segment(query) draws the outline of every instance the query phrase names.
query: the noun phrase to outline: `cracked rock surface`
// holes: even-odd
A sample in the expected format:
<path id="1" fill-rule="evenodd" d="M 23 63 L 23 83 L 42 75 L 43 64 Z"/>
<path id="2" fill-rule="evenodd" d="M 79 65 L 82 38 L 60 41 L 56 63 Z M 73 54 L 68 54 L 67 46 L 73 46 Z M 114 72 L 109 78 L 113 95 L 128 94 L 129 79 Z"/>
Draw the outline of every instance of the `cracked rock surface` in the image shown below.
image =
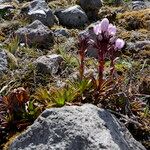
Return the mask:
<path id="1" fill-rule="evenodd" d="M 99 108 L 91 104 L 85 104 L 82 106 L 67 106 L 60 108 L 53 108 L 45 110 L 36 120 L 33 125 L 32 125 L 10 145 L 10 150 L 34 150 L 32 149 L 40 150 L 38 149 L 47 150 L 99 150 L 103 149 L 108 150 L 146 150 L 140 143 L 135 140 L 127 130 L 127 129 L 122 126 L 121 125 L 114 116 L 113 116 L 107 111 L 103 109 L 99 109 Z"/>

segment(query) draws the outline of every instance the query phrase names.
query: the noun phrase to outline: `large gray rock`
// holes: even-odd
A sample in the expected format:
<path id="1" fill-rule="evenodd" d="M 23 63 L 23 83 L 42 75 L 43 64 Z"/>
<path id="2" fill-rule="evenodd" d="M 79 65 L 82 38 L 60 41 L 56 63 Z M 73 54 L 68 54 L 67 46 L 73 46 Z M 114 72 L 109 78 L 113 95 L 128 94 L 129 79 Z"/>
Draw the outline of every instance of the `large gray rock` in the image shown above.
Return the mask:
<path id="1" fill-rule="evenodd" d="M 47 3 L 43 0 L 34 0 L 30 3 L 29 10 L 28 14 L 32 21 L 36 20 L 40 20 L 44 25 L 49 26 L 50 26 L 50 27 L 54 25 L 55 20 L 55 16 L 54 15 L 52 12 L 52 10 L 48 7 Z"/>
<path id="2" fill-rule="evenodd" d="M 107 111 L 90 104 L 86 104 L 82 106 L 67 106 L 60 108 L 53 108 L 45 110 L 31 126 L 11 144 L 9 150 L 103 150 L 101 149 L 110 150 L 145 150 L 145 148 L 131 136 L 127 129 L 120 125 L 120 123 Z"/>
<path id="3" fill-rule="evenodd" d="M 15 34 L 19 39 L 21 43 L 25 43 L 29 45 L 30 46 L 35 46 L 43 48 L 46 48 L 52 45 L 53 43 L 54 38 L 53 36 L 53 32 L 46 26 L 42 24 L 39 20 L 35 20 L 34 22 L 27 26 L 22 28 L 19 28 L 15 33 Z"/>
<path id="4" fill-rule="evenodd" d="M 82 9 L 80 6 L 76 5 L 71 7 L 70 7 L 64 10 L 59 10 L 55 11 L 55 15 L 58 17 L 59 23 L 63 25 L 64 26 L 74 28 L 80 28 L 84 26 L 88 23 L 88 18 L 86 14 Z"/>
<path id="5" fill-rule="evenodd" d="M 62 69 L 62 65 L 63 59 L 60 55 L 54 54 L 50 55 L 47 55 L 41 56 L 38 58 L 37 59 L 34 63 L 36 66 L 38 73 L 47 74 L 56 74 Z"/>
<path id="6" fill-rule="evenodd" d="M 0 49 L 0 75 L 2 75 L 8 68 L 7 67 L 8 63 L 7 60 L 7 56 L 5 52 L 5 51 Z"/>

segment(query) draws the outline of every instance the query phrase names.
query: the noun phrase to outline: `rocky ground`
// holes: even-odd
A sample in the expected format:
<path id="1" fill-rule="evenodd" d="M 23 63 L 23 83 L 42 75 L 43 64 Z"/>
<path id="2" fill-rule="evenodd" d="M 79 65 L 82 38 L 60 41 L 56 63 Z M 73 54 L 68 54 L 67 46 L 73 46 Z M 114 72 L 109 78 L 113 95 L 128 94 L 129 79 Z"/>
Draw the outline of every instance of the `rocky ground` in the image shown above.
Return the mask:
<path id="1" fill-rule="evenodd" d="M 150 149 L 150 115 L 149 111 L 150 91 L 150 7 L 150 1 L 146 1 L 139 0 L 135 1 L 107 0 L 102 1 L 98 0 L 23 0 L 0 0 L 0 91 L 0 149 L 8 149 L 9 141 L 13 141 L 18 134 L 25 130 L 27 126 L 31 125 L 38 116 L 46 109 L 52 107 L 61 107 L 65 105 L 81 105 L 84 103 L 90 103 L 108 110 L 117 117 L 117 118 L 130 132 L 135 139 L 144 145 L 146 149 Z M 78 77 L 79 67 L 79 42 L 78 37 L 80 33 L 85 32 L 96 24 L 97 21 L 101 21 L 104 18 L 108 18 L 111 23 L 117 26 L 117 37 L 121 38 L 125 41 L 125 45 L 122 50 L 118 52 L 115 61 L 115 79 L 114 84 L 117 85 L 107 97 L 100 93 L 100 101 L 96 101 L 89 86 L 87 87 L 81 95 L 77 92 L 80 88 L 76 81 Z M 92 73 L 93 77 L 97 75 L 97 51 L 90 47 L 86 52 L 85 76 L 89 77 Z M 122 145 L 117 146 L 112 144 L 111 149 L 136 149 L 136 145 L 132 140 L 132 146 Z M 105 62 L 104 77 L 105 79 L 109 78 L 109 67 L 110 61 L 106 58 Z M 63 149 L 68 148 L 58 142 L 52 149 Z M 90 147 L 78 147 L 75 149 L 98 149 L 98 145 Z M 92 118 L 94 128 L 98 128 L 97 123 Z M 111 148 L 104 143 L 106 150 Z M 77 89 L 75 95 L 73 95 L 73 89 Z M 11 148 L 13 150 L 16 148 L 14 143 Z M 32 146 L 28 146 L 31 150 L 37 143 Z M 137 149 L 145 149 L 138 145 Z M 74 118 L 76 113 L 72 112 L 73 119 Z M 105 85 L 104 92 L 107 90 L 107 85 Z M 90 125 L 89 132 L 93 131 Z M 89 111 L 92 107 L 97 110 L 94 106 L 90 106 Z M 59 112 L 54 118 L 60 116 Z M 70 132 L 76 132 L 75 128 Z M 82 129 L 87 125 L 83 124 Z M 70 83 L 74 88 L 70 88 Z M 84 119 L 89 116 L 84 115 Z M 74 135 L 78 138 L 78 133 Z M 96 141 L 96 135 L 93 140 Z M 84 144 L 88 143 L 86 140 Z M 60 144 L 59 148 L 57 146 Z"/>

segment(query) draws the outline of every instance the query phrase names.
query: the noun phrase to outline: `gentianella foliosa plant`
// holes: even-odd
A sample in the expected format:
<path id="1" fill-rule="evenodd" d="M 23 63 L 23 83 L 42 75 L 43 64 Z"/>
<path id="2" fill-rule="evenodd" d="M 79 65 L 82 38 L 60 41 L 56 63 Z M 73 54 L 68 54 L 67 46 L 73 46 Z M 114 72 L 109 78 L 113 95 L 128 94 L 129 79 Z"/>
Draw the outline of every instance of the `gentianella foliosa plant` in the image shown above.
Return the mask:
<path id="1" fill-rule="evenodd" d="M 80 77 L 82 81 L 82 79 L 84 74 L 85 62 L 85 54 L 88 47 L 91 46 L 96 49 L 97 49 L 97 51 L 98 57 L 97 55 L 98 61 L 98 89 L 100 89 L 103 80 L 104 68 L 106 57 L 109 58 L 110 62 L 110 73 L 111 77 L 114 73 L 115 67 L 114 63 L 116 58 L 116 57 L 115 53 L 123 48 L 125 43 L 124 40 L 116 37 L 116 31 L 117 29 L 115 25 L 111 24 L 107 18 L 103 18 L 101 22 L 95 23 L 97 24 L 90 28 L 89 28 L 87 32 L 83 32 L 80 34 L 79 35 L 79 46 L 80 64 Z"/>

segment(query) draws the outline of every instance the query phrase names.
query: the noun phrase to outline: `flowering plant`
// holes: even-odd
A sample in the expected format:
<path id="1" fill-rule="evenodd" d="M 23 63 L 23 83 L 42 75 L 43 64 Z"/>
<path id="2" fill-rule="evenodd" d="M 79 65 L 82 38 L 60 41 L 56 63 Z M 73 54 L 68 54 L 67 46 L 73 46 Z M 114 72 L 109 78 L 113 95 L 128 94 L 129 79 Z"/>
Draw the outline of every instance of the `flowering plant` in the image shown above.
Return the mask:
<path id="1" fill-rule="evenodd" d="M 112 25 L 107 18 L 104 18 L 102 21 L 97 24 L 92 28 L 89 29 L 88 33 L 83 33 L 79 35 L 79 43 L 80 48 L 79 53 L 81 62 L 80 65 L 80 75 L 82 80 L 84 69 L 84 62 L 85 52 L 88 47 L 88 46 L 92 46 L 97 49 L 98 53 L 98 89 L 100 89 L 103 79 L 104 66 L 106 57 L 109 57 L 111 63 L 110 64 L 110 69 L 111 67 L 110 74 L 113 75 L 114 73 L 114 66 L 115 54 L 118 50 L 122 49 L 125 43 L 122 39 L 116 38 L 116 26 Z"/>

